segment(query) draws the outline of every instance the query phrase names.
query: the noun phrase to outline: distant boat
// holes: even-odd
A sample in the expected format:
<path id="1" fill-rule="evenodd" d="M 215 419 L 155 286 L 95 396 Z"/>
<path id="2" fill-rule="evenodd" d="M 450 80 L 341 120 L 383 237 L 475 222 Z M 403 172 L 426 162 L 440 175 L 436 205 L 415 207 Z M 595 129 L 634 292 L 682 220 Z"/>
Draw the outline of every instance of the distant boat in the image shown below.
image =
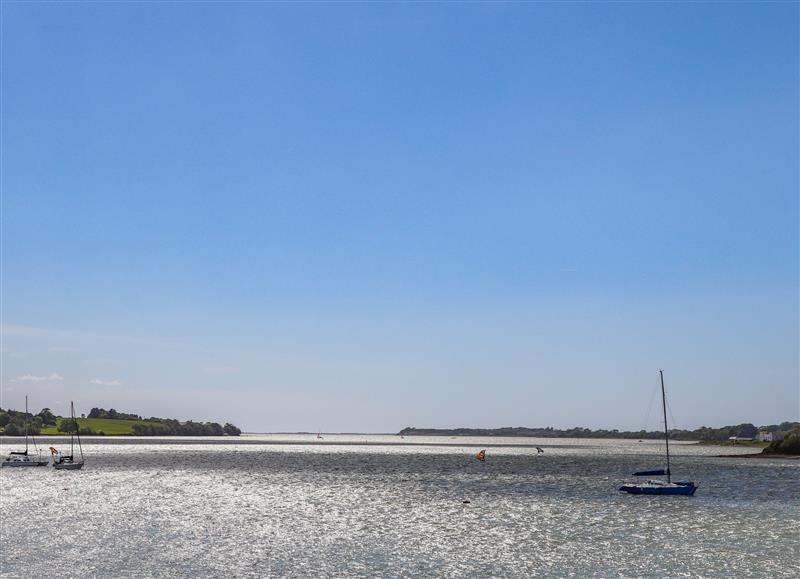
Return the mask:
<path id="1" fill-rule="evenodd" d="M 84 464 L 84 460 L 79 432 L 79 427 L 75 415 L 73 402 L 71 400 L 71 420 L 73 425 L 73 429 L 70 433 L 70 455 L 64 455 L 58 452 L 56 448 L 50 447 L 51 454 L 53 455 L 53 468 L 60 470 L 80 470 Z M 77 445 L 79 450 L 80 458 L 76 460 L 74 454 L 74 442 L 77 437 Z"/>
<path id="2" fill-rule="evenodd" d="M 35 458 L 29 454 L 28 433 L 28 398 L 26 394 L 25 401 L 25 451 L 21 452 L 17 451 L 11 451 L 7 457 L 0 464 L 4 467 L 31 467 L 46 466 L 49 460 L 42 460 L 35 438 L 31 435 L 32 442 L 37 454 Z"/>
<path id="3" fill-rule="evenodd" d="M 620 491 L 632 494 L 663 495 L 676 495 L 693 496 L 698 486 L 693 482 L 672 482 L 671 477 L 669 447 L 669 440 L 666 410 L 666 403 L 663 374 L 663 370 L 659 370 L 661 386 L 666 450 L 666 470 L 662 469 L 635 472 L 633 476 L 667 476 L 666 481 L 659 479 L 650 479 L 645 482 L 624 484 L 619 488 Z"/>

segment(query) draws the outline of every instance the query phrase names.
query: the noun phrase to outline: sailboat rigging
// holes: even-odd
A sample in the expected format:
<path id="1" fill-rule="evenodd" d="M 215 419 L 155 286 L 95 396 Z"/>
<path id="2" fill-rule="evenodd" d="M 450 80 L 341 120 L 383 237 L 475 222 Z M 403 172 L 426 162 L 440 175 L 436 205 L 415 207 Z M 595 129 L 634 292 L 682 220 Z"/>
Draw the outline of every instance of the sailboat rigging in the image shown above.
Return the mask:
<path id="1" fill-rule="evenodd" d="M 28 433 L 29 420 L 28 416 L 28 398 L 26 394 L 25 401 L 25 451 L 11 451 L 7 457 L 0 464 L 4 467 L 27 467 L 46 466 L 49 460 L 42 460 L 40 452 L 33 435 L 29 436 L 33 440 L 33 445 L 36 450 L 36 458 L 29 454 Z"/>
<path id="2" fill-rule="evenodd" d="M 667 419 L 666 400 L 663 374 L 663 370 L 659 370 L 662 399 L 666 455 L 666 470 L 662 469 L 641 471 L 635 472 L 633 476 L 666 476 L 668 480 L 652 479 L 642 483 L 633 483 L 623 484 L 618 490 L 632 494 L 665 495 L 683 495 L 690 496 L 694 495 L 698 485 L 691 481 L 672 482 L 672 478 L 670 465 L 669 438 Z"/>
<path id="3" fill-rule="evenodd" d="M 53 468 L 60 470 L 78 470 L 82 468 L 84 464 L 84 460 L 80 438 L 79 429 L 79 425 L 76 420 L 74 408 L 74 404 L 71 400 L 71 415 L 72 427 L 70 430 L 70 454 L 66 455 L 60 454 L 55 448 L 50 447 L 51 454 L 53 455 Z M 76 437 L 80 457 L 77 461 L 74 454 L 74 442 Z"/>

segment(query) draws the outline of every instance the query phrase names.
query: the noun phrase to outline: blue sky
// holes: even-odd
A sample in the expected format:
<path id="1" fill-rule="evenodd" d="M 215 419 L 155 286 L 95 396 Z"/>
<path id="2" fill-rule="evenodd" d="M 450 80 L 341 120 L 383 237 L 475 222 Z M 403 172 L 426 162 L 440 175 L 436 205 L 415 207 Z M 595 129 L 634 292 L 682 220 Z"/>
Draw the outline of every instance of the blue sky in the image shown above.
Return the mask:
<path id="1" fill-rule="evenodd" d="M 233 421 L 249 430 L 395 431 L 405 426 L 573 426 L 643 428 L 657 368 L 663 366 L 678 427 L 798 419 L 798 4 L 789 3 L 135 3 L 2 3 L 2 406 L 18 406 L 27 391 L 34 407 L 105 406 L 144 414 Z"/>

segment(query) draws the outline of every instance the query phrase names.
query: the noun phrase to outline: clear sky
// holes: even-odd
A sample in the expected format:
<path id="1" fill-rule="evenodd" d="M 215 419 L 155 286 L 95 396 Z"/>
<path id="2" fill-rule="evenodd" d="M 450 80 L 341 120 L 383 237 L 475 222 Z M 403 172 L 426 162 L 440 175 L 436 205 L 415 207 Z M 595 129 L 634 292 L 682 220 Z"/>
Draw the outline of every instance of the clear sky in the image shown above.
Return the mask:
<path id="1" fill-rule="evenodd" d="M 80 413 L 96 405 L 149 415 L 234 422 L 250 431 L 395 431 L 406 426 L 658 427 L 645 419 L 658 368 L 664 368 L 672 410 L 679 428 L 750 422 L 763 424 L 798 418 L 798 3 L 377 3 L 3 2 L 2 17 L 2 407 L 20 407 L 27 392 L 34 410 L 46 405 L 63 414 L 73 398 Z"/>

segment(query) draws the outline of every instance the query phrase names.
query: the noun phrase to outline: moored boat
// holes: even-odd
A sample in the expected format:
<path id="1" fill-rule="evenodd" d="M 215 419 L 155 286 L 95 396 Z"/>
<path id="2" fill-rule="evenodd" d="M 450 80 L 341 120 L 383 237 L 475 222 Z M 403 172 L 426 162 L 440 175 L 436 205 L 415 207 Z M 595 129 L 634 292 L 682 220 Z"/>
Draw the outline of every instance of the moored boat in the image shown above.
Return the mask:
<path id="1" fill-rule="evenodd" d="M 11 451 L 7 457 L 0 464 L 3 467 L 34 467 L 45 466 L 48 464 L 48 460 L 42 458 L 33 435 L 29 436 L 33 440 L 33 445 L 36 450 L 36 455 L 29 454 L 28 431 L 28 398 L 26 394 L 25 401 L 25 451 Z"/>
<path id="2" fill-rule="evenodd" d="M 665 388 L 664 387 L 663 370 L 659 370 L 661 389 L 666 451 L 666 469 L 651 470 L 635 472 L 633 476 L 667 476 L 666 481 L 659 479 L 650 479 L 644 482 L 635 482 L 623 484 L 618 490 L 631 494 L 656 495 L 676 495 L 693 496 L 697 489 L 698 485 L 690 481 L 672 482 L 671 477 L 669 446 L 669 437 L 667 421 Z"/>
<path id="3" fill-rule="evenodd" d="M 70 431 L 70 455 L 61 454 L 57 449 L 50 447 L 51 454 L 53 455 L 53 467 L 58 470 L 78 470 L 82 468 L 84 464 L 84 460 L 80 438 L 79 427 L 75 416 L 74 405 L 71 400 L 71 415 L 72 427 Z M 76 438 L 79 451 L 80 458 L 76 459 L 74 452 L 74 442 Z"/>

